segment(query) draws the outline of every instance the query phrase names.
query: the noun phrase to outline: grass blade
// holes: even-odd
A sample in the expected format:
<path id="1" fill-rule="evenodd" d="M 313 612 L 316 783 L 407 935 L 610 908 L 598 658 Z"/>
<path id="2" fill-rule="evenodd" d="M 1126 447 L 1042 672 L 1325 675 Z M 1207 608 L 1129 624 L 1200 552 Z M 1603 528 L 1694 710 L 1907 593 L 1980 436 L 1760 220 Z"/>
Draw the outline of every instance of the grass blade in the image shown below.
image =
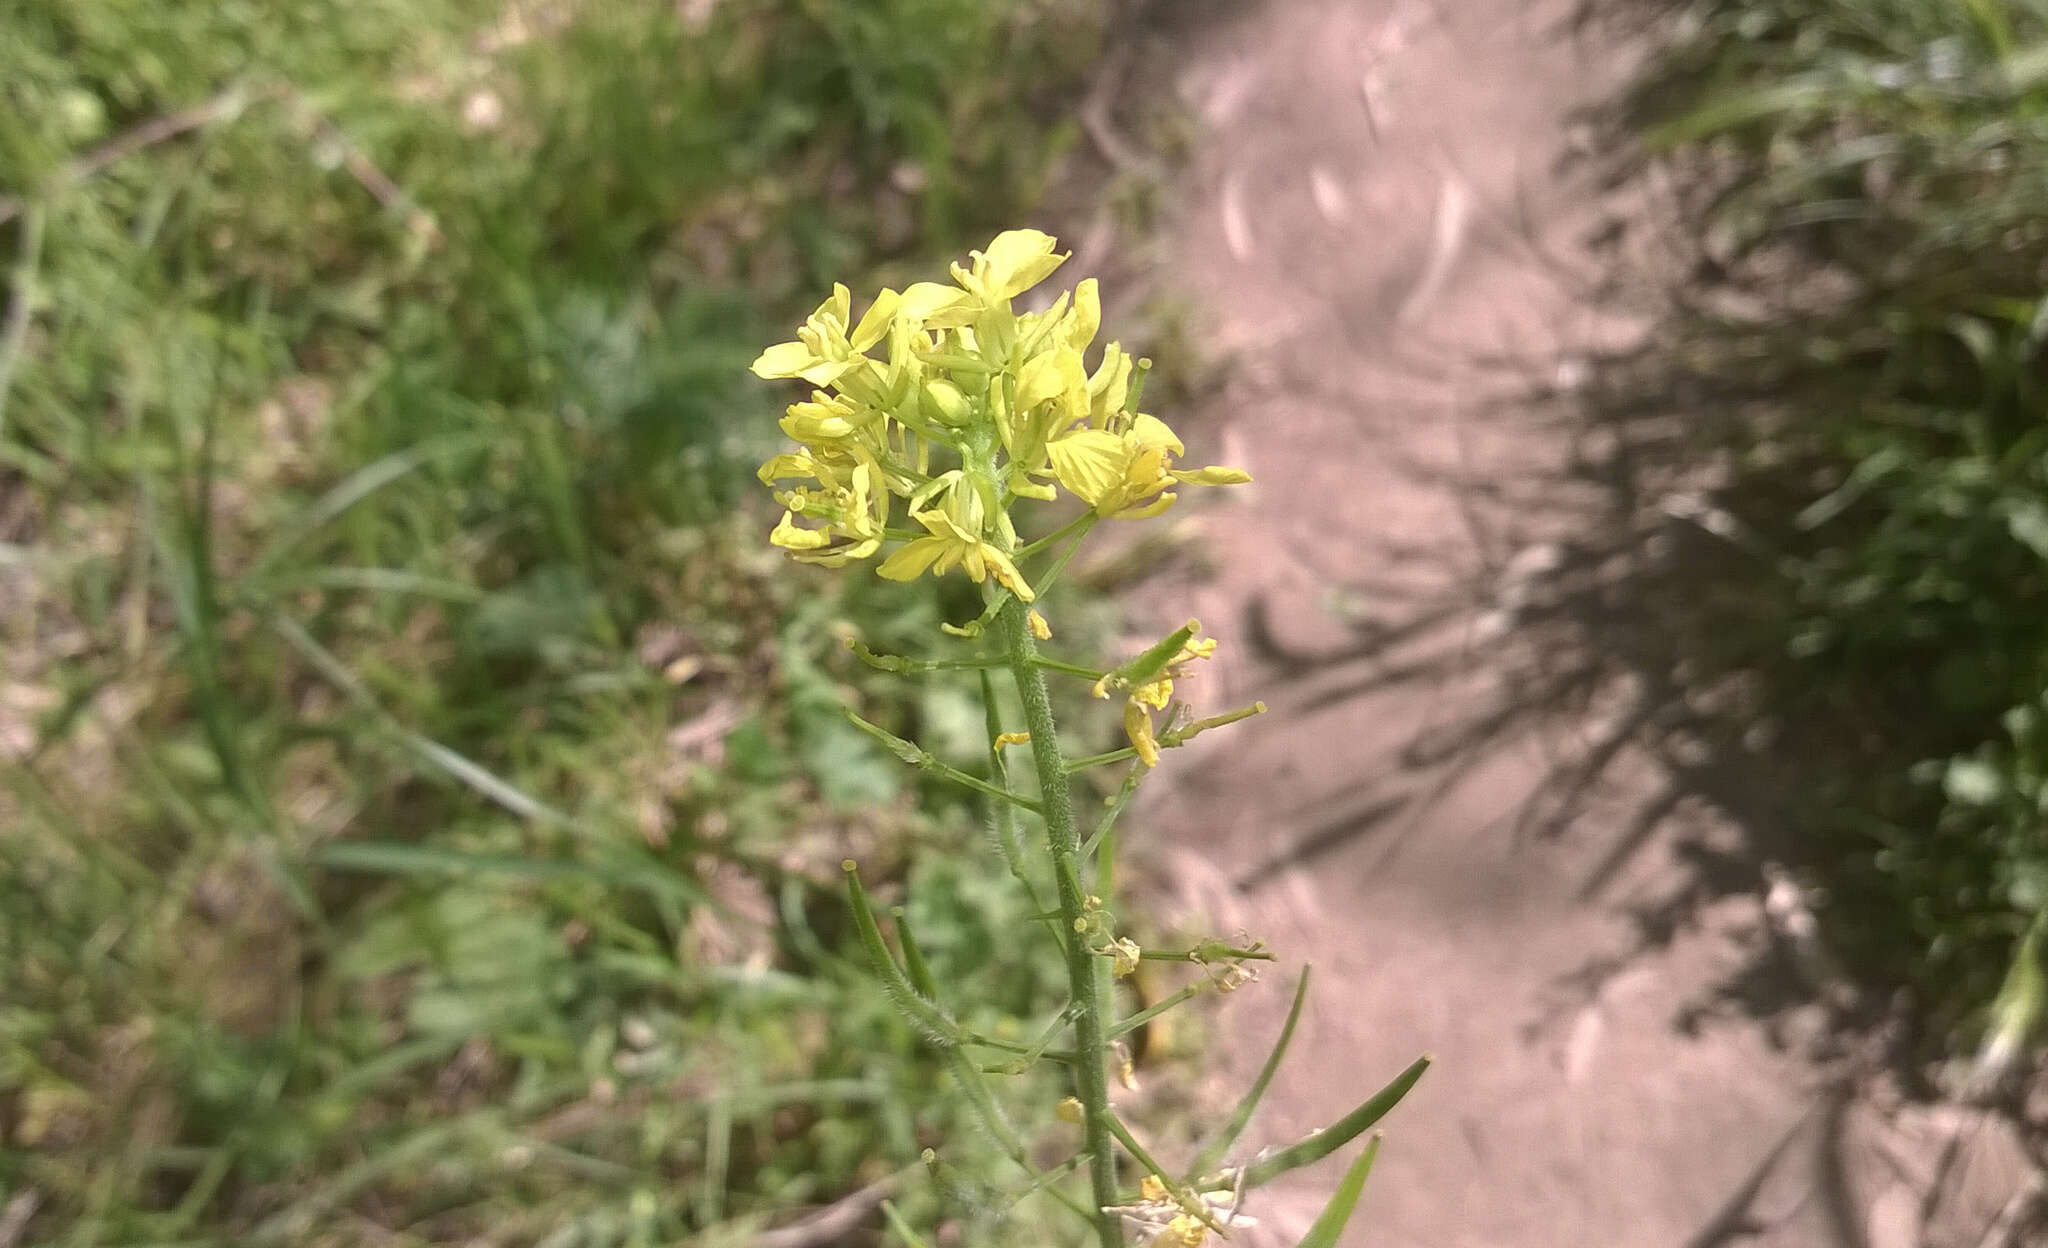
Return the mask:
<path id="1" fill-rule="evenodd" d="M 1234 1109 L 1217 1138 L 1199 1153 L 1190 1169 L 1197 1173 L 1205 1172 L 1220 1162 L 1248 1125 L 1258 1105 L 1285 1056 L 1304 1006 L 1309 985 L 1311 968 L 1305 966 L 1300 975 L 1290 1008 L 1276 1041 L 1258 1075 Z"/>
<path id="2" fill-rule="evenodd" d="M 484 445 L 482 439 L 471 433 L 439 439 L 389 454 L 351 473 L 313 502 L 288 524 L 283 532 L 256 556 L 244 582 L 257 583 L 282 557 L 326 525 L 382 489 L 440 458 Z"/>
<path id="3" fill-rule="evenodd" d="M 657 899 L 695 904 L 705 901 L 704 896 L 678 878 L 596 863 L 470 852 L 442 846 L 385 842 L 341 842 L 322 847 L 311 855 L 311 862 L 325 868 L 396 875 L 489 874 L 541 881 L 590 882 L 617 889 L 645 892 Z"/>
<path id="4" fill-rule="evenodd" d="M 508 811 L 524 819 L 576 828 L 575 821 L 496 775 L 459 752 L 403 727 L 344 663 L 294 621 L 280 614 L 271 618 L 272 628 L 328 680 L 358 705 L 379 719 L 393 736 L 437 768 Z"/>
<path id="5" fill-rule="evenodd" d="M 1350 1168 L 1327 1204 L 1297 1248 L 1335 1248 L 1361 1196 L 1363 1187 L 1377 1157 L 1382 1137 L 1376 1133 L 1369 1141 L 1362 1155 Z"/>

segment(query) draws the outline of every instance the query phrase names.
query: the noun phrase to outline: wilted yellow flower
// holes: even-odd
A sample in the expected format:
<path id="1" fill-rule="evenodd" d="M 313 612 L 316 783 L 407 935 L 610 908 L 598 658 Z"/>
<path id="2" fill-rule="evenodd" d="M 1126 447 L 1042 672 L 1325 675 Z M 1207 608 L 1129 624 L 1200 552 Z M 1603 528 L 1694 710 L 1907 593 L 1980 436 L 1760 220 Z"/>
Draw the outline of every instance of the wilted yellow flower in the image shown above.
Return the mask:
<path id="1" fill-rule="evenodd" d="M 1112 972 L 1114 977 L 1121 978 L 1128 977 L 1136 971 L 1141 961 L 1142 951 L 1139 945 L 1128 937 L 1120 937 L 1109 945 L 1108 952 L 1112 960 Z"/>
<path id="2" fill-rule="evenodd" d="M 1032 609 L 1027 616 L 1028 625 L 1034 638 L 1041 641 L 1050 640 L 1052 636 L 1052 631 L 1045 617 L 1037 609 Z"/>
<path id="3" fill-rule="evenodd" d="M 1127 736 L 1142 762 L 1148 767 L 1156 767 L 1159 759 L 1159 748 L 1151 713 L 1165 709 L 1172 697 L 1174 680 L 1187 674 L 1186 670 L 1192 663 L 1212 657 L 1217 645 L 1216 639 L 1190 637 L 1150 680 L 1130 688 L 1123 716 L 1123 723 Z M 1096 683 L 1093 691 L 1096 697 L 1108 697 L 1114 672 Z M 1191 631 L 1197 626 L 1191 621 L 1186 631 Z"/>
<path id="4" fill-rule="evenodd" d="M 1197 1218 L 1189 1214 L 1181 1214 L 1170 1221 L 1167 1226 L 1152 1239 L 1153 1248 L 1198 1248 L 1208 1239 L 1208 1228 Z"/>

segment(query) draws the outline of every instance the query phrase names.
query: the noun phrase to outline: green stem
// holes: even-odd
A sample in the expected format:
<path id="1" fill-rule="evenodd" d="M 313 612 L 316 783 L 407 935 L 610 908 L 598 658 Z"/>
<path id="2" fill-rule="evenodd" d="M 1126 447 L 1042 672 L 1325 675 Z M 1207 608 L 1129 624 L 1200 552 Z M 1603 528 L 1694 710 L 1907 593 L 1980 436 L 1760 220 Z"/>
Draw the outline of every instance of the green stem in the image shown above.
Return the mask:
<path id="1" fill-rule="evenodd" d="M 1040 789 L 1040 812 L 1046 824 L 1061 914 L 1068 931 L 1085 916 L 1087 903 L 1078 868 L 1079 836 L 1048 690 L 1022 604 L 1013 598 L 1003 603 L 994 620 L 1015 679 L 1026 718 Z M 1097 1237 L 1102 1248 L 1124 1248 L 1118 1216 L 1106 1210 L 1119 1203 L 1107 1078 L 1107 1049 L 1094 958 L 1082 939 L 1063 941 L 1071 995 L 1076 1009 L 1073 1066 L 1076 1098 L 1081 1102 Z"/>
<path id="2" fill-rule="evenodd" d="M 1068 537 L 1091 528 L 1099 517 L 1091 510 L 1082 513 L 1053 533 L 1018 549 L 1013 556 L 1014 560 L 1020 562 L 1037 554 Z"/>

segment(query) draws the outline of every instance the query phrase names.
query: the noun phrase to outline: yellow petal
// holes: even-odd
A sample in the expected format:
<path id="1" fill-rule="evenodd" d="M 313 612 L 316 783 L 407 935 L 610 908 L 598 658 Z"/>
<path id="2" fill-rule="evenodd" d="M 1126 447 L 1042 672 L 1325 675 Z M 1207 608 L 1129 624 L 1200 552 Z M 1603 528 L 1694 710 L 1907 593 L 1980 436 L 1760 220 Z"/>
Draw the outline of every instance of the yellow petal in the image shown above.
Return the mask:
<path id="1" fill-rule="evenodd" d="M 793 515 L 786 513 L 770 534 L 770 544 L 792 551 L 814 550 L 829 545 L 830 535 L 825 531 L 804 528 L 796 524 Z"/>
<path id="2" fill-rule="evenodd" d="M 872 538 L 850 544 L 836 546 L 820 550 L 804 550 L 792 551 L 792 557 L 800 562 L 837 567 L 869 557 L 880 547 L 880 540 Z"/>
<path id="3" fill-rule="evenodd" d="M 1104 431 L 1084 429 L 1064 435 L 1047 444 L 1047 451 L 1054 473 L 1068 490 L 1093 506 L 1100 504 L 1124 479 L 1129 451 L 1122 438 Z"/>
<path id="4" fill-rule="evenodd" d="M 1129 520 L 1139 520 L 1153 518 L 1167 511 L 1177 501 L 1177 493 L 1166 492 L 1142 506 L 1133 506 L 1107 513 L 1111 518 Z"/>
<path id="5" fill-rule="evenodd" d="M 883 289 L 849 336 L 852 349 L 857 352 L 864 352 L 879 342 L 887 333 L 894 321 L 901 302 L 901 296 L 893 290 Z"/>
<path id="6" fill-rule="evenodd" d="M 1030 743 L 1031 737 L 1029 731 L 1023 732 L 1007 732 L 999 734 L 993 742 L 994 747 L 998 749 L 1013 745 L 1025 745 Z"/>
<path id="7" fill-rule="evenodd" d="M 1063 328 L 1066 344 L 1077 351 L 1086 348 L 1093 340 L 1100 327 L 1101 311 L 1097 278 L 1087 278 L 1075 287 L 1072 309 Z"/>
<path id="8" fill-rule="evenodd" d="M 1088 382 L 1091 422 L 1097 428 L 1103 428 L 1111 415 L 1122 410 L 1126 402 L 1133 361 L 1115 342 L 1105 348 L 1103 359 Z"/>
<path id="9" fill-rule="evenodd" d="M 753 363 L 750 370 L 763 379 L 793 378 L 802 375 L 803 371 L 818 362 L 808 346 L 801 342 L 787 342 L 768 347 Z"/>
<path id="10" fill-rule="evenodd" d="M 835 283 L 832 296 L 818 306 L 812 316 L 813 321 L 834 321 L 842 330 L 851 320 L 851 291 L 842 283 Z"/>
<path id="11" fill-rule="evenodd" d="M 783 453 L 773 456 L 757 470 L 757 478 L 764 483 L 787 479 L 818 476 L 818 466 L 808 455 Z"/>
<path id="12" fill-rule="evenodd" d="M 1164 709 L 1171 697 L 1173 686 L 1172 679 L 1158 679 L 1132 689 L 1130 696 L 1133 701 L 1155 709 Z"/>
<path id="13" fill-rule="evenodd" d="M 1127 701 L 1123 717 L 1125 731 L 1140 760 L 1149 768 L 1157 766 L 1160 757 L 1149 712 L 1136 700 Z"/>
<path id="14" fill-rule="evenodd" d="M 1008 556 L 989 545 L 982 544 L 976 547 L 976 552 L 982 559 L 999 584 L 1003 585 L 1022 602 L 1029 603 L 1035 600 L 1035 594 Z"/>
<path id="15" fill-rule="evenodd" d="M 931 567 L 938 558 L 946 552 L 948 543 L 937 537 L 926 537 L 914 540 L 891 554 L 876 570 L 883 578 L 901 581 L 913 580 Z"/>
<path id="16" fill-rule="evenodd" d="M 1218 466 L 1210 466 L 1195 470 L 1173 470 L 1168 474 L 1181 483 L 1211 486 L 1219 486 L 1248 483 L 1252 480 L 1250 474 L 1241 469 Z"/>
<path id="17" fill-rule="evenodd" d="M 1152 448 L 1162 448 L 1176 455 L 1184 454 L 1184 446 L 1170 427 L 1157 417 L 1139 413 L 1133 420 L 1131 431 L 1142 445 Z"/>
<path id="18" fill-rule="evenodd" d="M 1036 285 L 1060 266 L 1068 256 L 1055 253 L 1056 239 L 1040 231 L 1025 229 L 1004 232 L 996 237 L 985 250 L 976 254 L 975 275 L 982 285 L 984 297 L 991 300 L 1008 300 Z"/>
<path id="19" fill-rule="evenodd" d="M 1019 373 L 1016 395 L 1016 409 L 1020 414 L 1029 412 L 1040 403 L 1059 398 L 1085 399 L 1086 382 L 1080 354 L 1071 348 L 1060 348 L 1039 354 L 1026 361 Z"/>
<path id="20" fill-rule="evenodd" d="M 840 439 L 850 436 L 858 427 L 842 410 L 819 403 L 799 403 L 790 406 L 785 417 L 779 423 L 779 428 L 795 442 L 810 443 Z"/>
<path id="21" fill-rule="evenodd" d="M 1032 635 L 1039 641 L 1051 640 L 1052 634 L 1049 624 L 1041 613 L 1034 609 L 1027 613 L 1027 621 Z"/>
<path id="22" fill-rule="evenodd" d="M 980 304 L 972 294 L 952 286 L 933 282 L 921 282 L 912 285 L 903 292 L 898 307 L 898 316 L 911 325 L 927 329 L 957 328 L 971 324 L 980 310 Z"/>

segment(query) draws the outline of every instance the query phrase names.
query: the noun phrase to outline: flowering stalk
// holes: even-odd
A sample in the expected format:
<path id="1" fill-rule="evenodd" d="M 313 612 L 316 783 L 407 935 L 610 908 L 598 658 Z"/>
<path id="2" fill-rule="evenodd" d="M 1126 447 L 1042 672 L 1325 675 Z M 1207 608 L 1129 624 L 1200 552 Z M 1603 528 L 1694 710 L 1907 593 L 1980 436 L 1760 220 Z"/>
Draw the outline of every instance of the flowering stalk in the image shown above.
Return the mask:
<path id="1" fill-rule="evenodd" d="M 1118 1203 L 1114 1154 L 1111 1141 L 1104 1003 L 1100 999 L 1096 957 L 1079 935 L 1087 925 L 1087 894 L 1080 883 L 1080 840 L 1046 680 L 1036 664 L 1036 648 L 1023 605 L 1013 600 L 997 611 L 996 625 L 1015 680 L 1028 727 L 1041 794 L 1040 803 L 1054 868 L 1069 989 L 1076 1010 L 1074 1085 L 1082 1109 L 1083 1145 L 1088 1154 L 1091 1194 L 1097 1210 L 1096 1229 L 1104 1248 L 1119 1248 L 1123 1241 L 1115 1215 L 1106 1211 Z"/>
<path id="2" fill-rule="evenodd" d="M 1052 627 L 1033 605 L 1100 519 L 1148 519 L 1173 507 L 1183 486 L 1231 486 L 1251 479 L 1239 468 L 1176 468 L 1185 446 L 1164 420 L 1138 410 L 1147 363 L 1107 343 L 1091 371 L 1084 361 L 1101 323 L 1097 283 L 1088 278 L 1040 312 L 1016 313 L 1011 302 L 1065 262 L 1047 234 L 1009 231 L 951 271 L 954 281 L 881 291 L 856 321 L 849 290 L 839 285 L 790 341 L 768 348 L 753 365 L 760 377 L 802 379 L 818 389 L 790 407 L 780 426 L 798 446 L 767 461 L 758 474 L 786 510 L 769 539 L 800 561 L 837 567 L 877 557 L 879 575 L 900 581 L 960 571 L 981 585 L 986 610 L 980 619 L 945 630 L 970 640 L 990 632 L 1000 650 L 962 658 L 910 659 L 852 647 L 863 663 L 907 676 L 978 669 L 988 706 L 988 776 L 971 775 L 856 715 L 852 721 L 904 762 L 989 800 L 1005 868 L 1035 900 L 1038 894 L 1015 823 L 1020 811 L 1040 818 L 1058 903 L 1049 913 L 1068 979 L 1069 1000 L 1043 1041 L 1030 1048 L 970 1031 L 948 1013 L 901 912 L 899 967 L 849 862 L 849 895 L 862 947 L 893 1003 L 948 1063 L 967 1101 L 1031 1184 L 1085 1217 L 1100 1248 L 1122 1248 L 1133 1231 L 1148 1244 L 1187 1248 L 1251 1220 L 1240 1209 L 1246 1190 L 1340 1148 L 1374 1124 L 1420 1075 L 1426 1058 L 1310 1143 L 1209 1174 L 1249 1119 L 1292 1034 L 1292 1017 L 1259 1080 L 1196 1161 L 1172 1175 L 1116 1116 L 1108 1085 L 1112 1061 L 1131 1080 L 1126 1035 L 1205 990 L 1231 990 L 1271 956 L 1257 941 L 1211 939 L 1162 959 L 1195 965 L 1203 977 L 1130 1017 L 1118 1019 L 1112 978 L 1133 973 L 1147 954 L 1116 928 L 1109 908 L 1116 821 L 1165 750 L 1264 710 L 1264 704 L 1194 720 L 1174 688 L 1216 650 L 1193 620 L 1121 664 L 1078 665 L 1038 654 Z M 984 1076 L 1019 1072 L 1042 1060 L 1066 1064 L 1075 1091 L 1060 1113 L 1083 1128 L 1079 1153 L 1043 1172 L 1005 1118 Z M 1077 679 L 1099 698 L 1122 697 L 1125 746 L 1068 761 L 1056 725 L 1047 674 Z M 1070 789 L 1073 772 L 1136 761 L 1084 843 Z M 1078 502 L 1081 512 L 1037 541 L 1022 541 L 1014 511 L 1024 501 Z M 1368 1149 L 1304 1246 L 1335 1242 L 1373 1152 Z M 1008 669 L 1025 713 L 1025 732 L 1004 731 L 989 675 Z M 1037 794 L 1017 791 L 1004 761 L 1006 747 L 1031 749 Z M 1089 1180 L 1085 1203 L 1063 1189 L 1061 1179 L 1084 1166 Z M 1138 1168 L 1135 1197 L 1121 1183 L 1119 1153 Z M 891 523 L 898 500 L 916 528 Z M 1071 1047 L 1051 1047 L 1060 1030 L 1071 1029 Z"/>

